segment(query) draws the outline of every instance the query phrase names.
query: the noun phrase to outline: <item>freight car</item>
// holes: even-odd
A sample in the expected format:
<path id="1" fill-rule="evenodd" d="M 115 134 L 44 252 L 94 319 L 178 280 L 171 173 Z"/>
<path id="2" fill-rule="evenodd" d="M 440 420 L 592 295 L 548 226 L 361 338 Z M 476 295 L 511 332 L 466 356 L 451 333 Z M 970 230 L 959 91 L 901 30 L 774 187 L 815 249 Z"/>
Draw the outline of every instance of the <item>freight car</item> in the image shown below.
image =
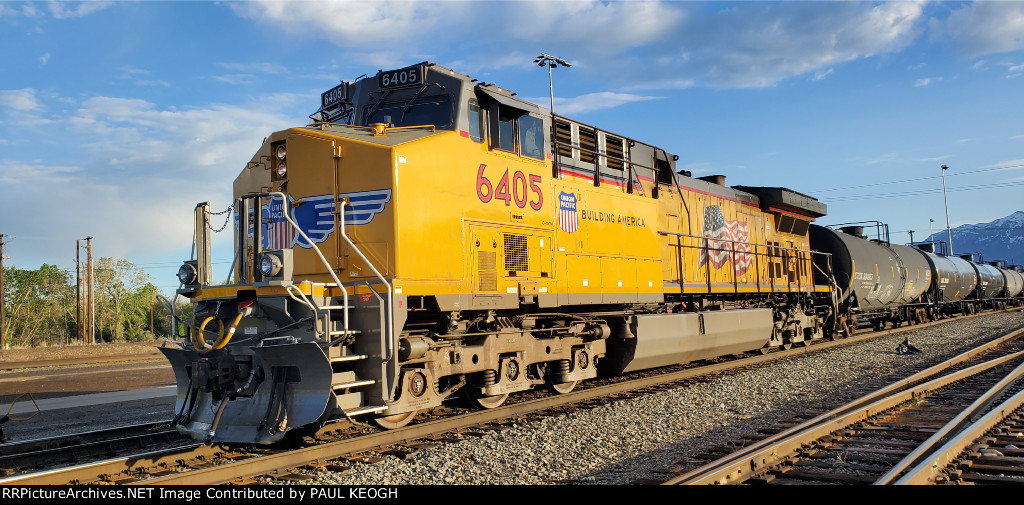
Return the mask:
<path id="1" fill-rule="evenodd" d="M 812 225 L 810 229 L 810 243 L 813 250 L 827 252 L 818 261 L 830 260 L 839 298 L 838 330 L 849 335 L 864 325 L 880 330 L 888 324 L 898 327 L 905 323 L 918 323 L 959 314 L 969 314 L 985 309 L 997 309 L 1019 304 L 1024 283 L 1020 272 L 998 261 L 984 263 L 979 253 L 951 256 L 946 254 L 945 243 L 922 242 L 908 246 L 890 243 L 887 224 L 874 221 L 827 227 Z M 826 265 L 822 264 L 817 270 L 816 282 L 826 282 L 824 275 Z M 872 239 L 865 235 L 865 224 L 873 225 Z"/>
<path id="2" fill-rule="evenodd" d="M 739 352 L 785 347 L 822 337 L 835 337 L 838 300 L 828 256 L 810 251 L 808 228 L 827 208 L 815 198 L 781 187 L 726 187 L 722 176 L 699 178 L 676 172 L 675 156 L 658 147 L 550 112 L 504 89 L 428 62 L 344 83 L 323 94 L 321 106 L 308 125 L 271 133 L 234 181 L 235 253 L 230 283 L 212 282 L 210 205 L 195 207 L 195 255 L 179 268 L 180 294 L 190 299 L 195 311 L 178 346 L 162 348 L 174 370 L 177 384 L 176 423 L 181 433 L 213 442 L 272 443 L 291 431 L 315 428 L 335 419 L 372 420 L 386 429 L 404 426 L 420 411 L 459 396 L 484 409 L 500 406 L 510 393 L 543 386 L 565 394 L 585 379 Z"/>

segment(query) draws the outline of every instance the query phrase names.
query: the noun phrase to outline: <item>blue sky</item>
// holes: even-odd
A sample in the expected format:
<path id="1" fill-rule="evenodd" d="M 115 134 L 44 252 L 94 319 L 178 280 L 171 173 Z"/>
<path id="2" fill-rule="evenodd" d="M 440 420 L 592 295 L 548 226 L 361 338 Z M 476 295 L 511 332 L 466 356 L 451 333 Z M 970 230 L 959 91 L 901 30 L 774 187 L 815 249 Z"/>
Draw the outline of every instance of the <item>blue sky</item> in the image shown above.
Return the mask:
<path id="1" fill-rule="evenodd" d="M 319 94 L 343 80 L 428 60 L 512 90 L 546 107 L 549 99 L 547 72 L 531 62 L 541 51 L 568 59 L 574 66 L 554 70 L 555 111 L 664 148 L 680 157 L 677 166 L 699 175 L 725 174 L 727 184 L 783 186 L 817 197 L 829 206 L 822 224 L 869 220 L 889 222 L 894 242 L 925 238 L 932 218 L 936 232 L 945 225 L 940 166 L 945 163 L 951 225 L 990 221 L 1024 208 L 1024 6 L 1024 2 L 731 2 L 583 1 L 425 2 L 403 0 L 370 2 L 0 2 L 0 231 L 5 237 L 6 264 L 26 269 L 49 263 L 73 270 L 76 238 L 93 236 L 95 256 L 124 257 L 146 268 L 155 284 L 170 293 L 178 264 L 190 254 L 192 208 L 202 200 L 221 211 L 230 205 L 232 180 L 269 132 L 306 123 L 319 104 Z M 231 254 L 228 240 L 217 240 L 213 258 L 226 270 Z"/>

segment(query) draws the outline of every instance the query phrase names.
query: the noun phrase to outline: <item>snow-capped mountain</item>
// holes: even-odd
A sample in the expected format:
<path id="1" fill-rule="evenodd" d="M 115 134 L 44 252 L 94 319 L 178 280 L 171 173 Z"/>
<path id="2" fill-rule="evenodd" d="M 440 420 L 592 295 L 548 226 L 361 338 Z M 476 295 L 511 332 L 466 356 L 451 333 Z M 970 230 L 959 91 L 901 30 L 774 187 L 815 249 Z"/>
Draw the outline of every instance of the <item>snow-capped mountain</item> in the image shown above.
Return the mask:
<path id="1" fill-rule="evenodd" d="M 1004 260 L 1009 264 L 1024 264 L 1024 211 L 1017 211 L 1010 215 L 987 223 L 961 225 L 952 229 L 953 252 L 957 255 L 976 252 L 982 253 L 984 261 Z M 935 232 L 923 241 L 933 240 L 937 241 L 948 242 L 945 230 Z"/>

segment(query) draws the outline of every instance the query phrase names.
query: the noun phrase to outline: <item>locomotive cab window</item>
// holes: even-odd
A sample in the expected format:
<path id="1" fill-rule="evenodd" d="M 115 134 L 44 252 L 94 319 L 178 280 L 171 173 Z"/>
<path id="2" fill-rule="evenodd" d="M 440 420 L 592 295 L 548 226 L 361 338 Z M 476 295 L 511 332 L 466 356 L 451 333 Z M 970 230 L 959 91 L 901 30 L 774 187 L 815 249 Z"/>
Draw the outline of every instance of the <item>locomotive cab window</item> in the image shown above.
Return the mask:
<path id="1" fill-rule="evenodd" d="M 470 100 L 468 109 L 469 113 L 469 137 L 476 142 L 483 142 L 483 114 L 480 106 L 476 100 Z"/>
<path id="2" fill-rule="evenodd" d="M 377 123 L 385 123 L 392 127 L 432 125 L 440 129 L 450 127 L 452 122 L 452 100 L 447 94 L 429 97 L 417 98 L 382 103 L 378 106 L 368 106 L 366 110 L 364 125 L 368 126 Z"/>
<path id="3" fill-rule="evenodd" d="M 495 103 L 491 105 L 490 113 L 492 128 L 490 128 L 492 148 L 519 154 L 523 156 L 540 160 L 544 160 L 544 134 L 543 121 L 522 111 Z"/>
<path id="4" fill-rule="evenodd" d="M 541 160 L 544 160 L 544 141 L 543 122 L 541 119 L 527 115 L 519 117 L 519 127 L 521 146 L 521 155 Z"/>

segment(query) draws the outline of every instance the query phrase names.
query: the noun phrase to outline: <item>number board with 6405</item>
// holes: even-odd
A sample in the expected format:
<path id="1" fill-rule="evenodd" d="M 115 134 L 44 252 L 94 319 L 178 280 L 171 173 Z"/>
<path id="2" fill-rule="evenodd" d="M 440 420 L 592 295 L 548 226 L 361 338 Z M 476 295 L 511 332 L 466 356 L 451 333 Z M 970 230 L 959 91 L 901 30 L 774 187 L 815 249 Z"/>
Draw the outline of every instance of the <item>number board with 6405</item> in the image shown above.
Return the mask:
<path id="1" fill-rule="evenodd" d="M 380 89 L 396 88 L 423 84 L 424 77 L 424 70 L 421 64 L 400 69 L 380 72 L 377 74 L 378 85 Z"/>

